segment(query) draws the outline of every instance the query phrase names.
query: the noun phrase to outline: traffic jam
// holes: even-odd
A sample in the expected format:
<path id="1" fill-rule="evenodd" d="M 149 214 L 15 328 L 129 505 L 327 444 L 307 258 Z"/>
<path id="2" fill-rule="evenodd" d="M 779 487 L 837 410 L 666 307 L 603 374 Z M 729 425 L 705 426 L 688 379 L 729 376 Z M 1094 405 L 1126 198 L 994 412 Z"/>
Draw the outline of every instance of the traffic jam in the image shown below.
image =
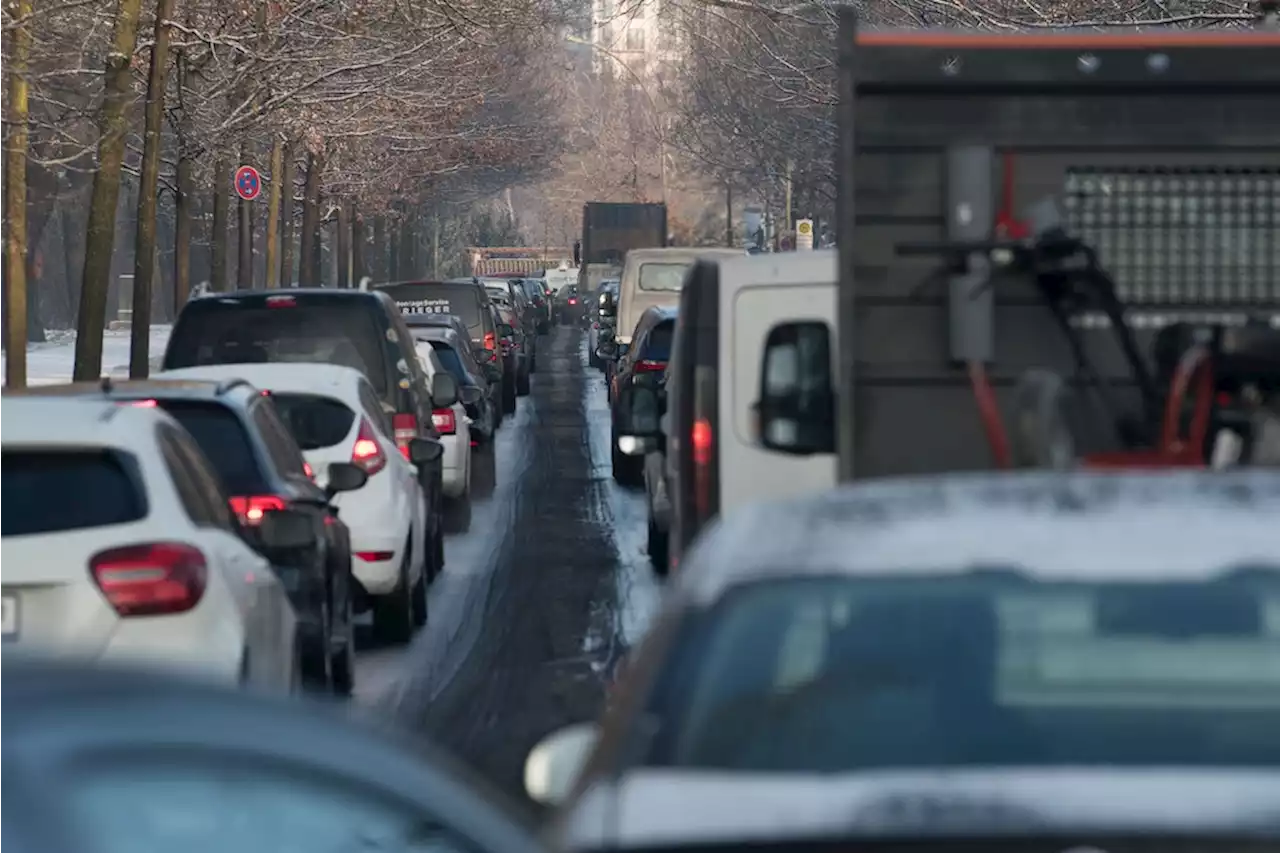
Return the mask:
<path id="1" fill-rule="evenodd" d="M 471 277 L 195 293 L 161 334 L 163 355 L 149 378 L 38 382 L 3 393 L 4 836 L 20 850 L 367 851 L 1006 851 L 1010 853 L 1260 853 L 1280 850 L 1280 295 L 1280 112 L 1258 109 L 1280 89 L 1280 50 L 1276 32 L 999 35 L 860 33 L 848 12 L 841 19 L 840 195 L 834 247 L 816 246 L 806 218 L 790 251 L 673 244 L 665 203 L 586 202 L 579 242 L 565 251 L 480 247 Z M 1209 110 L 1220 124 L 1171 150 L 1168 127 Z"/>

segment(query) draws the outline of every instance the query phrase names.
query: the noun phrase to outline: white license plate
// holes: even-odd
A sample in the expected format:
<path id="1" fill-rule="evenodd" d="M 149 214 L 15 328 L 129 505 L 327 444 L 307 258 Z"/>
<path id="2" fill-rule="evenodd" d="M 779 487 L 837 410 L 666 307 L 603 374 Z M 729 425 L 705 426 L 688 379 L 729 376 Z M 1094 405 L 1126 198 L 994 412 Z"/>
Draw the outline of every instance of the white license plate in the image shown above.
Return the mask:
<path id="1" fill-rule="evenodd" d="M 17 598 L 12 596 L 3 596 L 2 603 L 3 639 L 8 640 L 17 636 L 19 627 L 19 611 Z"/>

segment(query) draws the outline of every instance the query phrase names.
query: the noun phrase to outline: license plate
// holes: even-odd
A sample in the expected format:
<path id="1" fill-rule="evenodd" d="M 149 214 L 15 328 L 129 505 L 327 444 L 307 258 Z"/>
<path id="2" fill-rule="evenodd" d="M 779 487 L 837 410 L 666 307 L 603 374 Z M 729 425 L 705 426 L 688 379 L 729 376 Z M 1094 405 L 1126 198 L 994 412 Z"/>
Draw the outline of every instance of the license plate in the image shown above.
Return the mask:
<path id="1" fill-rule="evenodd" d="M 3 596 L 2 603 L 3 613 L 2 617 L 3 623 L 3 636 L 4 640 L 16 639 L 18 633 L 19 625 L 19 611 L 17 598 L 12 596 Z"/>

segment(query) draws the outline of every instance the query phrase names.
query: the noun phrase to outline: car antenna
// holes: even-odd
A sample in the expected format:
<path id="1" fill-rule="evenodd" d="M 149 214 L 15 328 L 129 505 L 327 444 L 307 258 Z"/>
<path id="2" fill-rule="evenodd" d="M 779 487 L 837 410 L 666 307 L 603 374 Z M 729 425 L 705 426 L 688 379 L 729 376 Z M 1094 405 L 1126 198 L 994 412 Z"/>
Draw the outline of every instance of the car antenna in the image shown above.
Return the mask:
<path id="1" fill-rule="evenodd" d="M 371 277 L 367 275 L 361 277 L 357 288 L 362 292 L 367 292 L 371 283 Z"/>

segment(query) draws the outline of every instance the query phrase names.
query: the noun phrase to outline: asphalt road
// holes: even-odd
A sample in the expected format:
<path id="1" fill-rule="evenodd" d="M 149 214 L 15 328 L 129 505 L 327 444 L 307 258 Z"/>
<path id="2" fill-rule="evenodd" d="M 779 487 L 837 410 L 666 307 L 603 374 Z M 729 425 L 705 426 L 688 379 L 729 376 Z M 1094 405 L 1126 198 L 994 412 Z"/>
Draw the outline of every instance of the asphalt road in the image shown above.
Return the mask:
<path id="1" fill-rule="evenodd" d="M 584 334 L 576 328 L 558 328 L 542 338 L 532 393 L 520 401 L 518 415 L 500 431 L 497 449 L 497 488 L 491 498 L 477 502 L 471 532 L 447 542 L 445 571 L 432 588 L 430 621 L 407 649 L 366 651 L 359 664 L 357 699 L 363 709 L 423 733 L 453 753 L 507 793 L 521 798 L 524 757 L 542 736 L 564 725 L 596 717 L 602 706 L 605 682 L 623 651 L 638 638 L 652 613 L 657 593 L 644 556 L 644 497 L 617 488 L 610 478 L 608 444 L 608 411 L 601 374 L 586 367 Z"/>

